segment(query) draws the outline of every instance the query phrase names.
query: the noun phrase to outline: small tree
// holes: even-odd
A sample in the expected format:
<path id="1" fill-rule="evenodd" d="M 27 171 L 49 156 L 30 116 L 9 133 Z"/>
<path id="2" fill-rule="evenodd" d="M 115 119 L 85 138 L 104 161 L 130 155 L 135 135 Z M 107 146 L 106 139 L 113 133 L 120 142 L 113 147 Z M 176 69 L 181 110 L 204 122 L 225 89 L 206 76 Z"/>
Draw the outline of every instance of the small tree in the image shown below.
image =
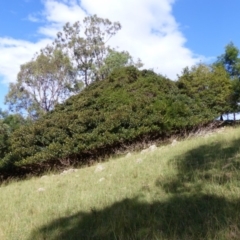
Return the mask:
<path id="1" fill-rule="evenodd" d="M 53 109 L 56 104 L 63 101 L 73 94 L 81 89 L 81 83 L 77 82 L 75 71 L 72 66 L 70 59 L 58 48 L 58 49 L 48 46 L 35 56 L 32 61 L 22 65 L 16 83 L 11 83 L 10 86 L 9 91 L 5 99 L 5 101 L 9 106 L 12 111 L 23 113 L 27 113 L 30 118 L 34 119 Z"/>
<path id="2" fill-rule="evenodd" d="M 99 72 L 102 77 L 102 78 L 106 78 L 108 76 L 115 70 L 123 67 L 124 66 L 133 66 L 137 68 L 139 68 L 143 66 L 143 64 L 139 58 L 136 64 L 133 60 L 132 56 L 126 51 L 119 52 L 113 49 L 109 49 L 105 59 L 104 58 L 103 63 L 99 70 Z"/>
<path id="3" fill-rule="evenodd" d="M 231 42 L 225 47 L 225 53 L 218 57 L 218 59 L 216 63 L 214 64 L 224 66 L 225 70 L 229 73 L 230 77 L 233 79 L 237 78 L 240 79 L 240 61 L 239 54 L 240 52 L 238 48 Z"/>
<path id="4" fill-rule="evenodd" d="M 218 66 L 218 65 L 223 66 L 228 73 L 232 81 L 232 93 L 230 102 L 232 110 L 234 113 L 234 121 L 235 119 L 235 112 L 239 110 L 239 108 L 238 104 L 240 101 L 240 59 L 239 57 L 240 51 L 231 41 L 225 48 L 225 53 L 218 57 L 218 61 L 214 64 Z"/>
<path id="5" fill-rule="evenodd" d="M 231 82 L 228 74 L 222 66 L 208 66 L 203 64 L 199 64 L 201 65 L 193 66 L 191 69 L 187 68 L 184 69 L 182 74 L 179 78 L 177 84 L 182 93 L 187 95 L 192 98 L 196 101 L 201 103 L 204 108 L 210 109 L 215 117 L 220 114 L 221 115 L 224 113 L 229 112 L 230 108 L 230 102 L 229 102 L 231 94 Z"/>

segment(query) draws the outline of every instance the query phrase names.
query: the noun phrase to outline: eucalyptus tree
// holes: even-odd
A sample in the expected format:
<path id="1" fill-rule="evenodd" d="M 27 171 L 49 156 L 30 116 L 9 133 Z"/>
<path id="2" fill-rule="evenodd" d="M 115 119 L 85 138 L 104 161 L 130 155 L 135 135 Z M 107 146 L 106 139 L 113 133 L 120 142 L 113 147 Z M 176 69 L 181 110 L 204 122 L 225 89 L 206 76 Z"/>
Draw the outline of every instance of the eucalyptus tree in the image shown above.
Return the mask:
<path id="1" fill-rule="evenodd" d="M 49 111 L 53 110 L 55 105 L 62 102 L 72 95 L 80 92 L 84 86 L 88 86 L 91 82 L 102 80 L 108 76 L 114 69 L 126 66 L 133 65 L 138 68 L 143 65 L 140 59 L 135 63 L 127 51 L 119 52 L 107 45 L 108 41 L 122 28 L 120 22 L 112 22 L 107 19 L 100 18 L 96 15 L 85 17 L 82 23 L 78 22 L 71 24 L 67 22 L 63 28 L 63 31 L 58 33 L 57 37 L 51 46 L 48 46 L 35 55 L 32 60 L 22 65 L 17 77 L 16 83 L 11 83 L 5 101 L 9 106 L 10 110 L 27 114 L 31 119 L 35 119 Z"/>
<path id="2" fill-rule="evenodd" d="M 135 64 L 132 60 L 132 58 L 127 51 L 119 52 L 113 49 L 108 45 L 108 41 L 121 29 L 121 24 L 118 22 L 112 22 L 108 19 L 101 18 L 95 15 L 85 17 L 82 23 L 78 21 L 73 24 L 68 23 L 63 27 L 63 31 L 58 33 L 55 41 L 56 45 L 64 49 L 69 56 L 77 70 L 78 75 L 86 87 L 92 82 L 102 80 L 113 70 L 118 67 L 129 66 L 129 62 L 138 67 L 142 66 L 140 60 Z"/>
<path id="3" fill-rule="evenodd" d="M 19 73 L 18 74 L 16 83 L 10 83 L 9 91 L 5 98 L 5 102 L 9 105 L 10 110 L 25 114 L 32 119 L 37 118 L 43 114 L 52 110 L 56 104 L 62 102 L 70 96 L 81 89 L 81 84 L 76 77 L 76 72 L 73 67 L 71 62 L 67 55 L 63 53 L 61 49 L 50 46 L 45 47 L 47 48 L 42 49 L 40 53 L 35 56 L 32 60 L 22 65 Z"/>

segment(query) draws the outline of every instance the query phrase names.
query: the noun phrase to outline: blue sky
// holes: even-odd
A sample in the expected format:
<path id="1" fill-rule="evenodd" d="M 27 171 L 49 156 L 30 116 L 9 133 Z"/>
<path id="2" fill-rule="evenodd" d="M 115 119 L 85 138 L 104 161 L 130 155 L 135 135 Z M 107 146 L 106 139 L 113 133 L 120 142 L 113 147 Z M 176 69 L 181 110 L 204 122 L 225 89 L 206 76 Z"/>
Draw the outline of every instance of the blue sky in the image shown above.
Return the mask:
<path id="1" fill-rule="evenodd" d="M 50 43 L 56 34 L 67 21 L 72 22 L 83 19 L 86 14 L 96 14 L 101 17 L 108 18 L 113 21 L 118 21 L 122 24 L 122 28 L 117 35 L 112 38 L 110 44 L 114 47 L 119 47 L 119 50 L 128 50 L 130 54 L 136 58 L 141 58 L 146 68 L 152 68 L 156 71 L 165 75 L 174 80 L 184 67 L 193 65 L 201 61 L 210 63 L 216 59 L 216 57 L 224 52 L 224 48 L 231 40 L 236 46 L 240 47 L 240 41 L 239 32 L 237 27 L 239 15 L 240 4 L 240 0 L 222 0 L 218 1 L 200 0 L 107 0 L 10 0 L 1 0 L 0 6 L 0 108 L 6 108 L 3 103 L 7 92 L 9 83 L 16 81 L 20 65 L 30 60 L 36 52 Z"/>
<path id="2" fill-rule="evenodd" d="M 185 46 L 189 48 L 198 54 L 203 55 L 207 57 L 214 57 L 219 55 L 223 53 L 225 45 L 232 41 L 233 41 L 236 46 L 240 47 L 240 33 L 236 28 L 238 24 L 239 20 L 240 0 L 221 0 L 217 1 L 211 0 L 177 0 L 173 6 L 173 14 L 180 26 L 181 31 L 187 39 Z"/>

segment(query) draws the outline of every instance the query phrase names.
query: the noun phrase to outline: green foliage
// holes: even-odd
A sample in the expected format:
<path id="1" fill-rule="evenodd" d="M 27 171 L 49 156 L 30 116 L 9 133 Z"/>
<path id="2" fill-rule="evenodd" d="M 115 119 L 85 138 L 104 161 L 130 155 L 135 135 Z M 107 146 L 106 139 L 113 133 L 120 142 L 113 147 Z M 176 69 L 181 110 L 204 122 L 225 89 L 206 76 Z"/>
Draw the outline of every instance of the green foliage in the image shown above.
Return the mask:
<path id="1" fill-rule="evenodd" d="M 108 49 L 108 53 L 103 61 L 103 63 L 99 70 L 99 73 L 102 78 L 103 79 L 107 77 L 115 70 L 125 66 L 134 66 L 138 68 L 142 67 L 143 65 L 140 59 L 135 63 L 133 60 L 133 59 L 130 54 L 126 51 L 119 52 L 115 50 L 111 49 Z"/>
<path id="2" fill-rule="evenodd" d="M 240 52 L 238 48 L 231 42 L 225 47 L 225 53 L 218 57 L 218 59 L 216 63 L 214 64 L 219 65 L 223 65 L 224 67 L 231 77 L 232 78 L 240 78 L 240 61 L 239 54 Z"/>
<path id="3" fill-rule="evenodd" d="M 8 151 L 8 147 L 9 147 L 8 143 L 8 139 L 10 134 L 10 130 L 8 125 L 3 122 L 4 121 L 0 120 L 0 161 L 3 158 Z"/>
<path id="4" fill-rule="evenodd" d="M 95 82 L 81 92 L 81 94 L 70 97 L 65 103 L 57 105 L 55 109 L 31 125 L 22 127 L 13 133 L 10 139 L 11 143 L 11 152 L 5 157 L 4 161 L 7 165 L 16 166 L 20 166 L 29 164 L 56 161 L 63 162 L 69 160 L 73 160 L 82 162 L 85 156 L 96 156 L 113 151 L 113 148 L 129 142 L 133 142 L 139 140 L 144 137 L 165 137 L 170 135 L 212 120 L 212 115 L 208 109 L 202 109 L 200 105 L 187 96 L 180 94 L 178 89 L 175 83 L 148 70 L 140 71 L 133 67 L 129 67 L 116 70 L 105 81 Z"/>
<path id="5" fill-rule="evenodd" d="M 63 26 L 63 31 L 58 33 L 56 38 L 52 45 L 47 46 L 34 56 L 32 60 L 22 65 L 16 81 L 18 82 L 10 84 L 9 91 L 5 99 L 5 103 L 9 105 L 9 110 L 22 114 L 27 114 L 31 119 L 35 120 L 42 116 L 53 109 L 57 103 L 61 103 L 71 96 L 80 92 L 84 86 L 88 86 L 92 82 L 105 79 L 113 70 L 122 67 L 132 65 L 139 68 L 143 66 L 141 60 L 134 62 L 130 54 L 126 51 L 119 52 L 107 45 L 108 40 L 118 32 L 121 28 L 120 22 L 112 22 L 107 19 L 100 18 L 96 15 L 85 17 L 81 23 L 77 22 L 73 24 L 67 23 Z"/>
<path id="6" fill-rule="evenodd" d="M 33 60 L 27 63 L 22 65 L 16 83 L 11 83 L 9 91 L 5 99 L 11 110 L 15 112 L 26 113 L 33 119 L 37 118 L 47 112 L 53 109 L 56 104 L 63 101 L 74 93 L 79 92 L 81 88 L 81 83 L 76 79 L 75 72 L 69 58 L 59 49 L 57 49 L 51 46 L 49 46 L 44 49 L 42 49 L 40 54 L 37 54 Z"/>
<path id="7" fill-rule="evenodd" d="M 217 66 L 223 66 L 228 73 L 232 81 L 232 92 L 230 101 L 231 109 L 231 110 L 235 112 L 239 110 L 240 94 L 240 59 L 239 57 L 240 51 L 231 41 L 225 48 L 225 53 L 218 57 L 218 61 L 214 64 Z"/>
<path id="8" fill-rule="evenodd" d="M 12 132 L 13 132 L 17 129 L 22 125 L 27 123 L 27 122 L 21 115 L 17 114 L 9 114 L 8 112 L 0 110 L 0 161 L 9 151 L 9 138 Z"/>
<path id="9" fill-rule="evenodd" d="M 189 68 L 185 68 L 177 83 L 181 93 L 186 95 L 193 99 L 201 105 L 203 109 L 210 109 L 214 117 L 216 117 L 222 114 L 230 111 L 230 99 L 232 91 L 230 78 L 228 74 L 222 66 L 208 66 L 203 64 L 199 64 L 201 65 L 193 66 L 190 70 Z"/>
<path id="10" fill-rule="evenodd" d="M 83 22 L 76 22 L 73 24 L 68 23 L 64 25 L 63 31 L 58 33 L 55 41 L 57 45 L 64 49 L 66 53 L 68 53 L 73 65 L 76 66 L 78 77 L 87 87 L 92 82 L 105 79 L 116 68 L 133 65 L 139 68 L 143 65 L 140 59 L 135 64 L 129 53 L 125 51 L 119 52 L 107 45 L 107 43 L 121 28 L 121 24 L 118 22 L 112 22 L 108 19 L 101 18 L 96 15 L 84 17 Z"/>
<path id="11" fill-rule="evenodd" d="M 71 25 L 70 23 L 66 23 L 63 29 L 63 32 L 59 32 L 55 41 L 57 45 L 66 50 L 66 52 L 70 54 L 70 58 L 76 67 L 79 78 L 84 82 L 85 86 L 88 86 L 92 82 L 96 80 L 102 80 L 101 71 L 100 69 L 102 68 L 104 60 L 108 52 L 109 46 L 106 44 L 108 40 L 118 32 L 121 28 L 121 24 L 118 22 L 112 22 L 108 19 L 101 18 L 95 15 L 85 17 L 82 23 L 78 21 Z"/>
<path id="12" fill-rule="evenodd" d="M 239 111 L 240 94 L 240 80 L 236 78 L 231 81 L 232 85 L 232 90 L 231 101 L 231 105 L 234 112 Z"/>

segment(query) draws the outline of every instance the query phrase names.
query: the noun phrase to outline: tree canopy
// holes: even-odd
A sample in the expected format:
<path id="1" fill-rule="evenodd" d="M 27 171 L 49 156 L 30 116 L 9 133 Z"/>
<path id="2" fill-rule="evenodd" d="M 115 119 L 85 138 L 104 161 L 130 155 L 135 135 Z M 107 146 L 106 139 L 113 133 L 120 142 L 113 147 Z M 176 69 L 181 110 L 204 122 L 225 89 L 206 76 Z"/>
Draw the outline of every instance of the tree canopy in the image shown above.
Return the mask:
<path id="1" fill-rule="evenodd" d="M 232 91 L 231 86 L 231 82 L 228 74 L 222 66 L 216 66 L 214 65 L 210 66 L 203 64 L 198 65 L 194 66 L 190 69 L 188 67 L 183 70 L 182 74 L 179 78 L 177 84 L 182 93 L 194 99 L 201 104 L 203 108 L 210 109 L 216 117 L 230 111 L 230 100 Z"/>
<path id="2" fill-rule="evenodd" d="M 5 101 L 14 112 L 27 113 L 30 118 L 35 119 L 47 112 L 53 109 L 56 104 L 65 100 L 74 93 L 79 92 L 82 86 L 77 80 L 75 72 L 70 60 L 61 50 L 48 46 L 35 56 L 34 59 L 27 63 L 22 65 L 19 74 L 18 72 L 17 83 L 10 83 L 9 91 L 6 96 Z"/>
<path id="3" fill-rule="evenodd" d="M 216 63 L 218 65 L 223 65 L 225 69 L 229 74 L 231 78 L 240 78 L 240 60 L 239 56 L 240 52 L 238 48 L 231 42 L 225 47 L 225 53 L 218 57 L 218 59 Z"/>
<path id="4" fill-rule="evenodd" d="M 54 109 L 55 105 L 64 101 L 70 96 L 80 92 L 86 86 L 95 81 L 103 80 L 114 70 L 121 67 L 133 65 L 139 68 L 143 65 L 139 58 L 135 64 L 130 54 L 126 51 L 118 51 L 106 44 L 121 28 L 120 22 L 112 22 L 108 19 L 101 18 L 96 15 L 84 17 L 83 23 L 77 22 L 73 24 L 68 23 L 63 27 L 63 31 L 58 33 L 54 42 L 43 49 L 34 56 L 32 60 L 22 65 L 17 77 L 17 83 L 10 83 L 9 91 L 5 99 L 5 103 L 9 105 L 11 111 L 25 114 L 32 119 L 36 119 L 48 112 Z"/>
<path id="5" fill-rule="evenodd" d="M 66 52 L 68 52 L 76 67 L 78 75 L 82 80 L 87 87 L 92 81 L 101 80 L 106 76 L 102 73 L 101 69 L 110 47 L 106 45 L 110 38 L 116 34 L 121 28 L 121 24 L 118 22 L 112 22 L 108 19 L 101 18 L 95 15 L 85 17 L 82 23 L 78 21 L 73 24 L 68 23 L 64 26 L 63 31 L 57 34 L 56 44 L 62 48 L 66 49 Z"/>
<path id="6" fill-rule="evenodd" d="M 232 88 L 232 92 L 230 100 L 231 110 L 235 112 L 239 110 L 240 94 L 240 59 L 239 57 L 240 51 L 231 41 L 225 48 L 225 53 L 218 57 L 218 59 L 215 64 L 217 66 L 223 66 L 228 73 L 232 81 L 231 80 Z M 234 115 L 234 120 L 235 118 L 235 113 Z"/>

